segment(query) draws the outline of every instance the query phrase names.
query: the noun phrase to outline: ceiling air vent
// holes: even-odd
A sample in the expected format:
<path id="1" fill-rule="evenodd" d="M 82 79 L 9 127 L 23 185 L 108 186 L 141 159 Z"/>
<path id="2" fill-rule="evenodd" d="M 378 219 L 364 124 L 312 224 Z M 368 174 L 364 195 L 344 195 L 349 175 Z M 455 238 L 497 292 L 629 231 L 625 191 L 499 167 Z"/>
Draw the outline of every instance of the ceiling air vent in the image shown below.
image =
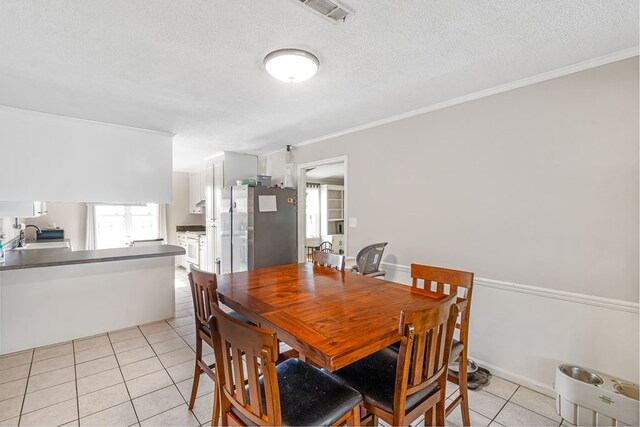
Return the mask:
<path id="1" fill-rule="evenodd" d="M 300 4 L 304 7 L 311 9 L 314 13 L 319 15 L 333 23 L 341 22 L 345 21 L 346 17 L 354 12 L 342 5 L 341 5 L 334 1 L 324 0 L 293 0 L 297 3 Z"/>

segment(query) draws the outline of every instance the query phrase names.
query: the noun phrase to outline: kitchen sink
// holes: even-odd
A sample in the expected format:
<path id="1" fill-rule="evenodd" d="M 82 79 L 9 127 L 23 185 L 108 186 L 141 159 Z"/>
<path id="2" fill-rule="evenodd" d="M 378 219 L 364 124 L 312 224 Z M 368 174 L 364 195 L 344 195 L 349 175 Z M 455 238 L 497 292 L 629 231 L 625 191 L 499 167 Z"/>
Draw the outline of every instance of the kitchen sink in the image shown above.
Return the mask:
<path id="1" fill-rule="evenodd" d="M 23 247 L 18 247 L 14 250 L 23 250 L 46 249 L 70 249 L 70 243 L 67 241 L 60 242 L 40 242 L 28 243 Z"/>

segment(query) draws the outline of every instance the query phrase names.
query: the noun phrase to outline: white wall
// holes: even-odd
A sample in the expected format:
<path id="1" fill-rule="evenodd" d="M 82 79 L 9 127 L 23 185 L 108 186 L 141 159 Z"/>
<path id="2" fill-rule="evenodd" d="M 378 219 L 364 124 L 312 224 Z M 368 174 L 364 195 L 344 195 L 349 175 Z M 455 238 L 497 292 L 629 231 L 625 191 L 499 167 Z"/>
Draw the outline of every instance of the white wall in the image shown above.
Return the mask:
<path id="1" fill-rule="evenodd" d="M 86 250 L 86 244 L 85 238 L 86 234 L 86 215 L 87 207 L 85 203 L 59 203 L 51 202 L 47 204 L 47 214 L 36 218 L 27 218 L 20 220 L 26 224 L 31 224 L 36 225 L 42 228 L 48 228 L 56 226 L 65 230 L 65 238 L 70 239 L 72 246 L 74 250 Z M 26 235 L 28 239 L 33 237 L 35 233 L 35 229 L 30 228 L 26 230 Z"/>
<path id="2" fill-rule="evenodd" d="M 167 213 L 168 244 L 177 244 L 176 226 L 181 225 L 200 225 L 204 226 L 205 222 L 205 214 L 189 214 L 189 172 L 173 171 L 173 202 L 168 206 Z"/>
<path id="3" fill-rule="evenodd" d="M 0 158 L 4 166 L 0 169 L 0 201 L 31 201 L 36 200 L 66 202 L 156 203 L 171 202 L 172 138 L 170 134 L 89 121 L 0 106 Z"/>
<path id="4" fill-rule="evenodd" d="M 353 256 L 359 248 L 373 241 L 389 241 L 384 260 L 388 266 L 407 266 L 413 262 L 470 270 L 479 278 L 547 290 L 558 300 L 557 290 L 571 295 L 620 300 L 620 308 L 630 303 L 633 322 L 613 316 L 605 328 L 581 322 L 584 316 L 559 322 L 557 309 L 534 318 L 527 310 L 512 310 L 503 303 L 527 304 L 530 295 L 517 300 L 489 298 L 473 308 L 474 350 L 491 364 L 540 384 L 551 385 L 550 365 L 565 360 L 583 360 L 584 345 L 560 352 L 556 340 L 562 327 L 575 336 L 593 336 L 591 366 L 638 381 L 638 343 L 619 336 L 638 337 L 638 172 L 638 58 L 636 57 L 473 101 L 294 149 L 295 164 L 348 155 L 349 216 L 357 218 L 358 227 L 349 229 L 348 255 Z M 261 159 L 261 173 L 276 175 L 284 170 L 284 152 Z M 616 347 L 600 347 L 599 342 L 610 342 L 616 340 Z M 510 313 L 519 318 L 504 320 L 503 313 Z M 537 355 L 528 351 L 532 344 L 539 348 Z M 524 328 L 516 332 L 508 324 L 517 324 Z M 625 355 L 610 357 L 613 348 Z M 523 363 L 540 368 L 525 370 Z M 607 330 L 621 331 L 606 337 Z M 494 337 L 504 338 L 493 345 Z"/>

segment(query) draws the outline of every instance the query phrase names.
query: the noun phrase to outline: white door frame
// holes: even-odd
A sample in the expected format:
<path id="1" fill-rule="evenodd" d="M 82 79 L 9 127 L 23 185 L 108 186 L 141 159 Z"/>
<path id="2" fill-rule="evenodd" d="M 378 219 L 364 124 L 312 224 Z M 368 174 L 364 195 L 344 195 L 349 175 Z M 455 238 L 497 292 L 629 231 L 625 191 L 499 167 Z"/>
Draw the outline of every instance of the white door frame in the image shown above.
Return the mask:
<path id="1" fill-rule="evenodd" d="M 345 223 L 343 228 L 346 240 L 345 255 L 348 254 L 348 248 L 350 240 L 348 234 L 348 156 L 345 155 L 297 165 L 297 183 L 299 204 L 298 215 L 298 262 L 306 262 L 306 256 L 305 248 L 306 238 L 306 219 L 305 215 L 306 211 L 306 170 L 313 167 L 340 163 L 344 163 L 344 217 Z"/>

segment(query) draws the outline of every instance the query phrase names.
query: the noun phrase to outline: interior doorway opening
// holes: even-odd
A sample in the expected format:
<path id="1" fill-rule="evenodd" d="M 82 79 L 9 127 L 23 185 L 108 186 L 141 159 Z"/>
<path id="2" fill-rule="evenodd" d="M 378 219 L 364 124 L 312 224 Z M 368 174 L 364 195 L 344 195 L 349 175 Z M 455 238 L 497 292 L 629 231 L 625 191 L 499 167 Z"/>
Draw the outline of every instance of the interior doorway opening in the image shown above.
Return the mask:
<path id="1" fill-rule="evenodd" d="M 299 262 L 308 261 L 313 250 L 318 250 L 347 255 L 348 249 L 347 211 L 348 211 L 347 160 L 345 156 L 298 165 L 298 196 L 299 204 L 298 229 L 299 249 L 298 254 Z"/>

